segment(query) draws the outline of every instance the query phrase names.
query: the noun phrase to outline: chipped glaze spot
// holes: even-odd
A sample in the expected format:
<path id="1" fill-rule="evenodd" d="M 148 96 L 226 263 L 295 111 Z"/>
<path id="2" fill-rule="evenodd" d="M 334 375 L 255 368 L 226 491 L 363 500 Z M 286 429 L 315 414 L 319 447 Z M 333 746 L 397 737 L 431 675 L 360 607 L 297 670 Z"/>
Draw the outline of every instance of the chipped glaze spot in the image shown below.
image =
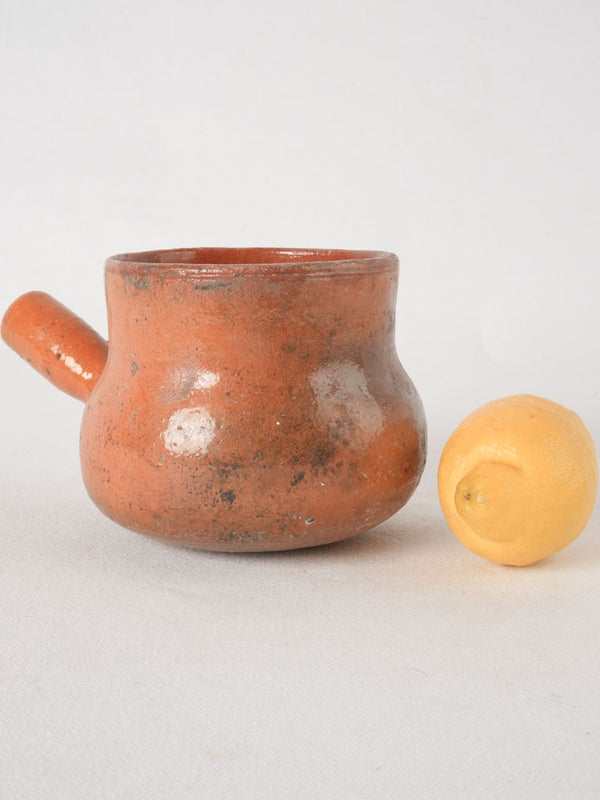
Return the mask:
<path id="1" fill-rule="evenodd" d="M 378 433 L 384 429 L 385 420 L 383 412 L 369 390 L 365 373 L 359 365 L 348 361 L 335 361 L 318 370 L 308 377 L 317 401 L 319 416 L 328 429 L 333 438 L 347 441 L 355 445 L 364 446 Z"/>
<path id="2" fill-rule="evenodd" d="M 180 409 L 171 415 L 166 429 L 162 435 L 164 439 L 166 450 L 177 456 L 188 456 L 205 454 L 215 435 L 216 423 L 205 408 L 201 407 Z"/>

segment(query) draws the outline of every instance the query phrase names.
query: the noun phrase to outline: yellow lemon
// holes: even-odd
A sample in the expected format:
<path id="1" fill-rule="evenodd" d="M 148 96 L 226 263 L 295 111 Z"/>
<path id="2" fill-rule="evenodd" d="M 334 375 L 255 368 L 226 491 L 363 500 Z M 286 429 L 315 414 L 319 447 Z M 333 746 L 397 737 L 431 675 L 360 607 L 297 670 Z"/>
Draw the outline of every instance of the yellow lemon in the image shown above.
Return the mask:
<path id="1" fill-rule="evenodd" d="M 592 511 L 598 483 L 598 467 L 593 440 L 584 424 L 575 413 L 552 401 L 529 395 L 517 395 L 490 402 L 469 415 L 452 434 L 442 453 L 438 474 L 438 488 L 441 505 L 451 529 L 467 548 L 493 562 L 506 565 L 523 566 L 534 563 L 562 549 L 581 533 Z"/>

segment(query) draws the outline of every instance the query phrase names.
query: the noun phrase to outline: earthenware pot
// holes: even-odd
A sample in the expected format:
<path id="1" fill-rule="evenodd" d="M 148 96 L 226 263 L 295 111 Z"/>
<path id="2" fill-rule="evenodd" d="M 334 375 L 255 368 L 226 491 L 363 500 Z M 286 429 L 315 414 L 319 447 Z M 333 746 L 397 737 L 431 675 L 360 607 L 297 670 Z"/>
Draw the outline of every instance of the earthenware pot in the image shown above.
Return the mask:
<path id="1" fill-rule="evenodd" d="M 108 258 L 105 266 L 109 344 L 74 314 L 43 292 L 32 292 L 17 299 L 3 316 L 2 337 L 52 383 L 85 402 L 80 451 L 84 482 L 91 498 L 106 515 L 127 528 L 177 544 L 221 551 L 257 551 L 290 549 L 337 541 L 374 527 L 401 508 L 417 486 L 425 462 L 426 430 L 421 401 L 397 357 L 394 340 L 398 261 L 392 253 L 366 251 L 202 248 L 125 254 Z"/>

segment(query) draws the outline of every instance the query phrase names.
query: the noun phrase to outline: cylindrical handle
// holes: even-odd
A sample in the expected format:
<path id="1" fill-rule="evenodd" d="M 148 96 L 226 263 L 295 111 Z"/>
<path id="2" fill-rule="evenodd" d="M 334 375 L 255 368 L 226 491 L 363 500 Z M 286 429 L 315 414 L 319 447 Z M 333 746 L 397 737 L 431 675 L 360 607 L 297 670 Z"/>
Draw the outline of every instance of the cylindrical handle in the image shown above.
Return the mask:
<path id="1" fill-rule="evenodd" d="M 46 293 L 35 291 L 23 295 L 13 302 L 2 319 L 1 334 L 7 344 L 58 388 L 84 402 L 87 400 L 105 365 L 108 353 L 108 343 L 86 323 L 67 308 Z"/>

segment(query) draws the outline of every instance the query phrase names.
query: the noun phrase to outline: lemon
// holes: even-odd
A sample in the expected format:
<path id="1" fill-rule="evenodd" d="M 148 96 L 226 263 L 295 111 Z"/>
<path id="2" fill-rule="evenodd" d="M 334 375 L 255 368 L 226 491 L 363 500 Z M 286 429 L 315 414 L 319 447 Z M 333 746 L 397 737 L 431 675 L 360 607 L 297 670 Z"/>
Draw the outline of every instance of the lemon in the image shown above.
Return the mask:
<path id="1" fill-rule="evenodd" d="M 523 566 L 534 563 L 562 549 L 582 532 L 592 511 L 598 484 L 598 467 L 594 444 L 589 432 L 578 415 L 553 401 L 530 395 L 517 395 L 490 402 L 469 415 L 452 434 L 443 451 L 438 469 L 438 488 L 441 505 L 451 530 L 468 549 L 493 562 L 506 565 Z"/>

